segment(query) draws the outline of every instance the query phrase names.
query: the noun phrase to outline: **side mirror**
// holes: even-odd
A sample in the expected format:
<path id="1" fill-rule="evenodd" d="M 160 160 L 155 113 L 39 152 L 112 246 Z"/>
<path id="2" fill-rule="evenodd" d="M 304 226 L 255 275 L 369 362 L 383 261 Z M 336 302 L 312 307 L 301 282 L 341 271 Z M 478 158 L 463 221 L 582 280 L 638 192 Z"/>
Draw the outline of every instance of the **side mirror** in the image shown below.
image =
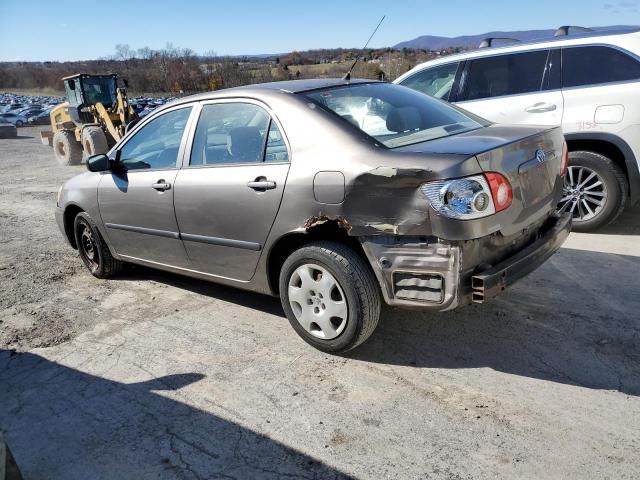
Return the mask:
<path id="1" fill-rule="evenodd" d="M 110 170 L 112 167 L 112 163 L 106 154 L 99 154 L 89 157 L 86 161 L 86 166 L 89 171 L 94 172 L 102 172 Z"/>

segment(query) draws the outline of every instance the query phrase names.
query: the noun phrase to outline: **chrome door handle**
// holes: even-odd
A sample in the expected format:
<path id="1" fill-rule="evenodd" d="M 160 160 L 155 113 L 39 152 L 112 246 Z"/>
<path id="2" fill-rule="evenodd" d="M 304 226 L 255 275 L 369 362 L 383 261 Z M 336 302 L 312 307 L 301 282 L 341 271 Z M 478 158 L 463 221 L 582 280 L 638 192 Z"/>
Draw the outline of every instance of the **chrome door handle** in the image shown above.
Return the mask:
<path id="1" fill-rule="evenodd" d="M 171 188 L 171 184 L 167 182 L 166 183 L 164 179 L 160 179 L 155 183 L 150 186 L 156 190 L 161 191 L 165 191 L 170 189 Z"/>
<path id="2" fill-rule="evenodd" d="M 255 181 L 251 181 L 247 183 L 247 186 L 252 189 L 259 191 L 263 191 L 276 188 L 276 182 L 264 179 L 265 180 L 260 180 L 256 179 Z"/>
<path id="3" fill-rule="evenodd" d="M 525 108 L 525 111 L 529 113 L 543 113 L 557 110 L 557 106 L 554 104 L 543 102 L 539 102 Z"/>

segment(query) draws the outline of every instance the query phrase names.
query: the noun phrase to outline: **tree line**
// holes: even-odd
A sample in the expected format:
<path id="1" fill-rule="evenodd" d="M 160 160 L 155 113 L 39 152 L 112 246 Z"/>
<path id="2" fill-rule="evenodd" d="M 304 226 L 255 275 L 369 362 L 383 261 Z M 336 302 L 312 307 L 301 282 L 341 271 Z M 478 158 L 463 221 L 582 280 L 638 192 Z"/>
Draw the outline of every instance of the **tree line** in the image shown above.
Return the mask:
<path id="1" fill-rule="evenodd" d="M 117 44 L 113 56 L 96 60 L 65 62 L 0 62 L 0 89 L 47 89 L 62 90 L 62 78 L 77 73 L 117 73 L 119 77 L 127 80 L 131 91 L 142 93 L 189 93 L 227 88 L 255 83 L 320 76 L 342 76 L 358 54 L 362 58 L 353 73 L 354 77 L 392 80 L 418 63 L 425 61 L 439 53 L 420 50 L 369 49 L 365 51 L 342 49 L 323 49 L 300 52 L 295 51 L 282 56 L 264 57 L 219 57 L 212 51 L 198 56 L 192 49 L 181 48 L 168 44 L 165 48 L 156 50 L 146 47 L 134 50 L 127 44 Z M 326 65 L 321 69 L 304 68 L 310 65 Z"/>

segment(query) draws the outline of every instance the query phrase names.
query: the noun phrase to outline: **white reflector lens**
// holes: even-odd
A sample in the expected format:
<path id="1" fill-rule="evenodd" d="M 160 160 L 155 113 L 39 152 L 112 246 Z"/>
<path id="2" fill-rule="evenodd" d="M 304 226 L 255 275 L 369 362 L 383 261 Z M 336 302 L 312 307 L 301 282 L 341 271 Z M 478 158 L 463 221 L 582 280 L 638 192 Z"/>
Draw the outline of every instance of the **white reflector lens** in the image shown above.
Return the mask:
<path id="1" fill-rule="evenodd" d="M 505 205 L 509 199 L 509 189 L 507 185 L 503 183 L 499 186 L 496 197 L 497 203 L 501 206 Z"/>

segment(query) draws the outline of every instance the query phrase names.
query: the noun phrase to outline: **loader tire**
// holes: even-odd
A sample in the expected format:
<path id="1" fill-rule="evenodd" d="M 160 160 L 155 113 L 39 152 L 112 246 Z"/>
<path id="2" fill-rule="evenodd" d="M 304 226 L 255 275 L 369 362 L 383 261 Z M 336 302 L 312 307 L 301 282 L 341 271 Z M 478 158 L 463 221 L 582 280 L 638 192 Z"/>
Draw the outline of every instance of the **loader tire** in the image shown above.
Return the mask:
<path id="1" fill-rule="evenodd" d="M 59 163 L 63 165 L 79 165 L 82 160 L 82 147 L 80 143 L 76 141 L 73 133 L 66 131 L 57 131 L 53 137 L 53 142 L 54 153 Z"/>
<path id="2" fill-rule="evenodd" d="M 99 154 L 107 153 L 109 149 L 107 139 L 105 133 L 100 127 L 94 126 L 84 128 L 82 136 L 82 144 L 88 157 Z"/>

